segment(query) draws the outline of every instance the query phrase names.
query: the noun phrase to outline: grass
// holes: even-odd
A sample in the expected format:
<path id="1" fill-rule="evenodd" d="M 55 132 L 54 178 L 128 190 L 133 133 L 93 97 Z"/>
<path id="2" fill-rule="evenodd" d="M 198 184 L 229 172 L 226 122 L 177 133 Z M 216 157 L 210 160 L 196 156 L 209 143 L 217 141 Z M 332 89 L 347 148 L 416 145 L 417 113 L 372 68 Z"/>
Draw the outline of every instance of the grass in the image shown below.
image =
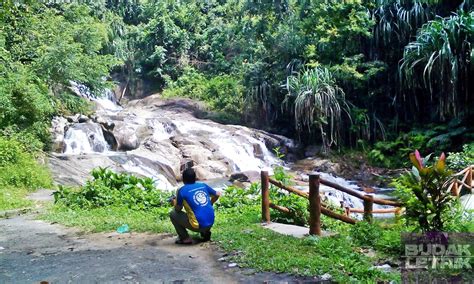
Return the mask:
<path id="1" fill-rule="evenodd" d="M 69 227 L 77 227 L 86 232 L 99 232 L 114 231 L 123 224 L 128 224 L 131 231 L 138 232 L 153 232 L 157 233 L 168 232 L 172 232 L 173 227 L 164 217 L 161 210 L 139 211 L 121 207 L 103 207 L 89 210 L 71 209 L 62 205 L 51 206 L 46 213 L 40 216 L 41 219 L 53 222 L 57 222 Z"/>
<path id="2" fill-rule="evenodd" d="M 2 211 L 14 209 L 27 207 L 31 206 L 33 202 L 30 200 L 25 199 L 26 195 L 29 193 L 27 189 L 10 186 L 5 186 L 0 189 L 0 211 Z"/>
<path id="3" fill-rule="evenodd" d="M 386 274 L 372 267 L 376 260 L 363 255 L 352 243 L 348 234 L 340 234 L 336 237 L 322 238 L 309 237 L 305 239 L 297 239 L 275 233 L 260 226 L 260 210 L 258 206 L 249 205 L 244 207 L 228 209 L 218 208 L 216 216 L 216 221 L 213 231 L 213 239 L 219 247 L 233 255 L 229 260 L 237 262 L 241 267 L 250 267 L 258 271 L 272 271 L 305 276 L 322 275 L 326 273 L 332 274 L 333 280 L 340 282 L 356 281 L 375 282 L 379 280 L 399 280 L 399 276 L 395 274 Z M 123 224 L 128 224 L 131 231 L 138 232 L 174 233 L 174 230 L 165 213 L 172 208 L 160 208 L 144 211 L 131 210 L 123 207 L 106 207 L 85 210 L 81 209 L 73 209 L 57 204 L 40 217 L 45 220 L 79 228 L 86 232 L 100 232 L 113 231 Z"/>

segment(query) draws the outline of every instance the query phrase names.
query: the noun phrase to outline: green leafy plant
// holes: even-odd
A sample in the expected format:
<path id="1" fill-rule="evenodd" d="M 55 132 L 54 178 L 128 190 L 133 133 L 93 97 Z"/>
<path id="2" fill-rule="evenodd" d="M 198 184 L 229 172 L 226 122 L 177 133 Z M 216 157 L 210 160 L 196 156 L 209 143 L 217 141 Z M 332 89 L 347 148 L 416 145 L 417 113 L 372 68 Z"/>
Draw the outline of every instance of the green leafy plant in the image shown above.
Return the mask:
<path id="1" fill-rule="evenodd" d="M 168 204 L 166 201 L 170 194 L 156 189 L 151 178 L 140 178 L 130 174 L 124 173 L 118 173 L 106 168 L 97 168 L 92 171 L 93 179 L 86 182 L 84 186 L 78 189 L 60 186 L 58 190 L 54 192 L 55 203 L 60 203 L 73 208 L 94 208 L 112 206 L 124 206 L 136 210 L 145 210 L 156 207 L 162 207 Z"/>
<path id="2" fill-rule="evenodd" d="M 337 84 L 331 72 L 325 68 L 318 67 L 306 70 L 294 76 L 288 76 L 286 86 L 288 93 L 284 103 L 294 102 L 293 112 L 295 117 L 296 129 L 300 131 L 306 130 L 311 133 L 315 128 L 319 130 L 321 134 L 323 145 L 326 150 L 333 144 L 337 144 L 341 122 L 341 113 L 342 109 L 345 104 L 343 91 Z"/>
<path id="3" fill-rule="evenodd" d="M 23 187 L 30 190 L 49 187 L 52 183 L 50 174 L 46 168 L 38 164 L 32 153 L 27 152 L 22 144 L 14 140 L 8 139 L 0 136 L 0 186 L 12 186 Z"/>
<path id="4" fill-rule="evenodd" d="M 428 165 L 430 156 L 422 158 L 417 150 L 409 155 L 413 166 L 412 170 L 395 180 L 394 185 L 396 188 L 396 194 L 406 206 L 406 218 L 410 221 L 416 221 L 419 227 L 423 232 L 432 231 L 443 231 L 445 220 L 442 215 L 454 207 L 455 201 L 448 189 L 449 185 L 452 180 L 452 172 L 446 166 L 444 153 L 440 156 L 438 160 L 431 165 Z"/>
<path id="5" fill-rule="evenodd" d="M 471 165 L 474 165 L 474 143 L 469 143 L 471 144 L 467 144 L 463 145 L 463 151 L 461 152 L 456 152 L 458 153 L 452 152 L 448 153 L 447 162 L 449 167 L 454 170 L 459 171 Z"/>
<path id="6" fill-rule="evenodd" d="M 67 115 L 80 113 L 83 114 L 90 114 L 92 111 L 92 105 L 88 101 L 83 98 L 79 97 L 75 95 L 64 92 L 58 96 L 58 113 Z"/>
<path id="7" fill-rule="evenodd" d="M 225 189 L 223 195 L 216 204 L 216 208 L 221 209 L 229 209 L 233 208 L 237 209 L 242 209 L 242 207 L 253 205 L 258 205 L 261 203 L 260 184 L 258 183 L 252 183 L 250 187 L 247 189 L 235 186 L 230 186 Z"/>
<path id="8" fill-rule="evenodd" d="M 369 223 L 370 222 L 359 222 L 354 225 L 350 227 L 350 235 L 352 239 L 357 245 L 361 246 L 366 247 L 370 246 L 371 247 L 375 245 L 379 236 L 381 235 L 381 230 L 378 225 Z"/>
<path id="9" fill-rule="evenodd" d="M 472 71 L 471 65 L 472 55 L 472 48 L 471 44 L 474 40 L 474 12 L 461 12 L 445 18 L 439 17 L 423 26 L 418 33 L 416 40 L 410 43 L 405 47 L 402 62 L 400 68 L 405 84 L 412 88 L 421 86 L 430 91 L 421 93 L 430 95 L 425 100 L 430 100 L 436 105 L 439 118 L 469 116 L 472 110 L 472 92 L 468 79 Z M 466 111 L 457 111 L 461 109 Z"/>

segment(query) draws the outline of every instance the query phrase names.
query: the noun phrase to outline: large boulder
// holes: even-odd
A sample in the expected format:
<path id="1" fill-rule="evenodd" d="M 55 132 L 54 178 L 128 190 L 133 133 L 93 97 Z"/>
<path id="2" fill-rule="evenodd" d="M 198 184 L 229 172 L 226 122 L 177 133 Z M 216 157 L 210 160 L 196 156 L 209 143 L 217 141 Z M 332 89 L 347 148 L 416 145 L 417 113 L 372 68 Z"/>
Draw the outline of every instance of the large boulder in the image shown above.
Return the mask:
<path id="1" fill-rule="evenodd" d="M 212 159 L 213 153 L 209 150 L 201 146 L 197 145 L 183 145 L 180 149 L 182 153 L 183 158 L 189 159 L 193 161 L 195 165 L 196 164 L 202 164 Z"/>
<path id="2" fill-rule="evenodd" d="M 241 182 L 256 182 L 260 180 L 260 173 L 257 171 L 243 171 L 245 172 L 234 173 L 230 176 L 229 181 L 234 182 L 236 181 Z"/>
<path id="3" fill-rule="evenodd" d="M 93 118 L 93 121 L 100 124 L 106 129 L 112 131 L 114 129 L 115 125 L 115 124 L 112 120 L 104 118 L 104 117 L 98 115 Z"/>
<path id="4" fill-rule="evenodd" d="M 113 131 L 116 140 L 118 145 L 117 149 L 120 150 L 124 151 L 128 151 L 136 149 L 139 147 L 140 143 L 138 136 L 137 136 L 135 128 L 131 126 L 122 123 L 116 125 Z"/>
<path id="5" fill-rule="evenodd" d="M 181 176 L 181 172 L 180 168 L 182 159 L 181 151 L 173 145 L 170 140 L 157 140 L 152 137 L 143 142 L 142 146 L 138 149 L 132 152 L 139 152 L 141 156 L 143 154 L 151 159 L 156 160 L 162 163 L 167 164 L 171 167 L 174 173 L 175 177 Z"/>
<path id="6" fill-rule="evenodd" d="M 203 165 L 198 165 L 194 167 L 195 173 L 196 171 L 196 176 L 197 180 L 207 180 L 221 178 L 223 177 L 223 175 L 218 173 L 212 172 L 212 170 L 210 168 Z"/>

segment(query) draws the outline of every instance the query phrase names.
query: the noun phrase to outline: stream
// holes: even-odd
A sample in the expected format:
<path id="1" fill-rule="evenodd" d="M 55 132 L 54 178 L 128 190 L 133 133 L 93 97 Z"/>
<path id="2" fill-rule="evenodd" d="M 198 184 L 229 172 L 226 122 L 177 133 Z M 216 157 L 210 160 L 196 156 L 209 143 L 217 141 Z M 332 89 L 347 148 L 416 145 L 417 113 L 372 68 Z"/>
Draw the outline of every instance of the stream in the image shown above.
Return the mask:
<path id="1" fill-rule="evenodd" d="M 198 118 L 203 109 L 199 103 L 185 99 L 163 99 L 157 94 L 138 100 L 131 101 L 121 106 L 117 103 L 113 92 L 109 91 L 101 98 L 94 98 L 86 87 L 72 83 L 72 89 L 75 93 L 92 101 L 96 107 L 95 113 L 89 117 L 82 115 L 53 118 L 52 128 L 54 152 L 50 155 L 49 163 L 54 179 L 58 184 L 77 186 L 82 185 L 90 176 L 91 170 L 97 167 L 107 167 L 117 171 L 123 171 L 153 178 L 157 188 L 168 191 L 174 190 L 178 187 L 182 168 L 190 166 L 196 170 L 197 178 L 205 181 L 219 190 L 230 184 L 229 178 L 243 182 L 259 181 L 261 169 L 272 172 L 272 167 L 279 164 L 292 171 L 292 164 L 286 164 L 275 156 L 272 149 L 279 147 L 283 153 L 293 152 L 296 147 L 294 141 L 288 138 L 263 131 L 242 126 L 221 124 L 205 119 Z M 344 193 L 322 186 L 321 190 L 329 201 L 339 206 L 341 201 L 353 208 L 363 208 L 362 201 Z M 320 171 L 323 178 L 355 190 L 362 190 L 356 183 Z M 388 189 L 377 189 L 375 196 L 384 198 Z M 304 180 L 308 176 L 300 172 L 300 177 Z M 315 171 L 315 168 L 309 168 L 307 172 Z M 384 208 L 375 204 L 374 208 Z"/>

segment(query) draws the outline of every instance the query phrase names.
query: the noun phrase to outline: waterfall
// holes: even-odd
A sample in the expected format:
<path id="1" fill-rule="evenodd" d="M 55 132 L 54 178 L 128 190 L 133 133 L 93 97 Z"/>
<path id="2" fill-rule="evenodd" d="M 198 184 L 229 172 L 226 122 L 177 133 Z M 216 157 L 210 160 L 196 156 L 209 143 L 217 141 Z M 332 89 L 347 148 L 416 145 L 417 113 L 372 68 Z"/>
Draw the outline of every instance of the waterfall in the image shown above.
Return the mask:
<path id="1" fill-rule="evenodd" d="M 122 106 L 119 106 L 117 100 L 113 91 L 109 89 L 105 89 L 102 93 L 97 96 L 86 86 L 82 84 L 72 81 L 70 81 L 70 88 L 75 94 L 88 100 L 96 103 L 99 108 L 103 110 L 115 112 L 123 110 Z"/>
<path id="2" fill-rule="evenodd" d="M 234 166 L 233 171 L 254 171 L 267 170 L 271 171 L 273 165 L 281 163 L 267 148 L 264 142 L 252 136 L 243 129 L 247 129 L 240 126 L 228 126 L 224 129 L 219 127 L 217 123 L 200 123 L 193 121 L 176 121 L 175 125 L 180 132 L 191 137 L 195 137 L 203 134 L 211 141 L 219 147 L 219 152 L 228 159 L 233 162 Z"/>
<path id="3" fill-rule="evenodd" d="M 108 151 L 108 145 L 104 137 L 102 129 L 99 124 L 93 123 L 78 123 L 73 125 L 65 132 L 64 142 L 66 146 L 64 153 L 77 155 L 78 154 L 93 153 L 95 152 L 100 153 L 104 153 Z"/>

